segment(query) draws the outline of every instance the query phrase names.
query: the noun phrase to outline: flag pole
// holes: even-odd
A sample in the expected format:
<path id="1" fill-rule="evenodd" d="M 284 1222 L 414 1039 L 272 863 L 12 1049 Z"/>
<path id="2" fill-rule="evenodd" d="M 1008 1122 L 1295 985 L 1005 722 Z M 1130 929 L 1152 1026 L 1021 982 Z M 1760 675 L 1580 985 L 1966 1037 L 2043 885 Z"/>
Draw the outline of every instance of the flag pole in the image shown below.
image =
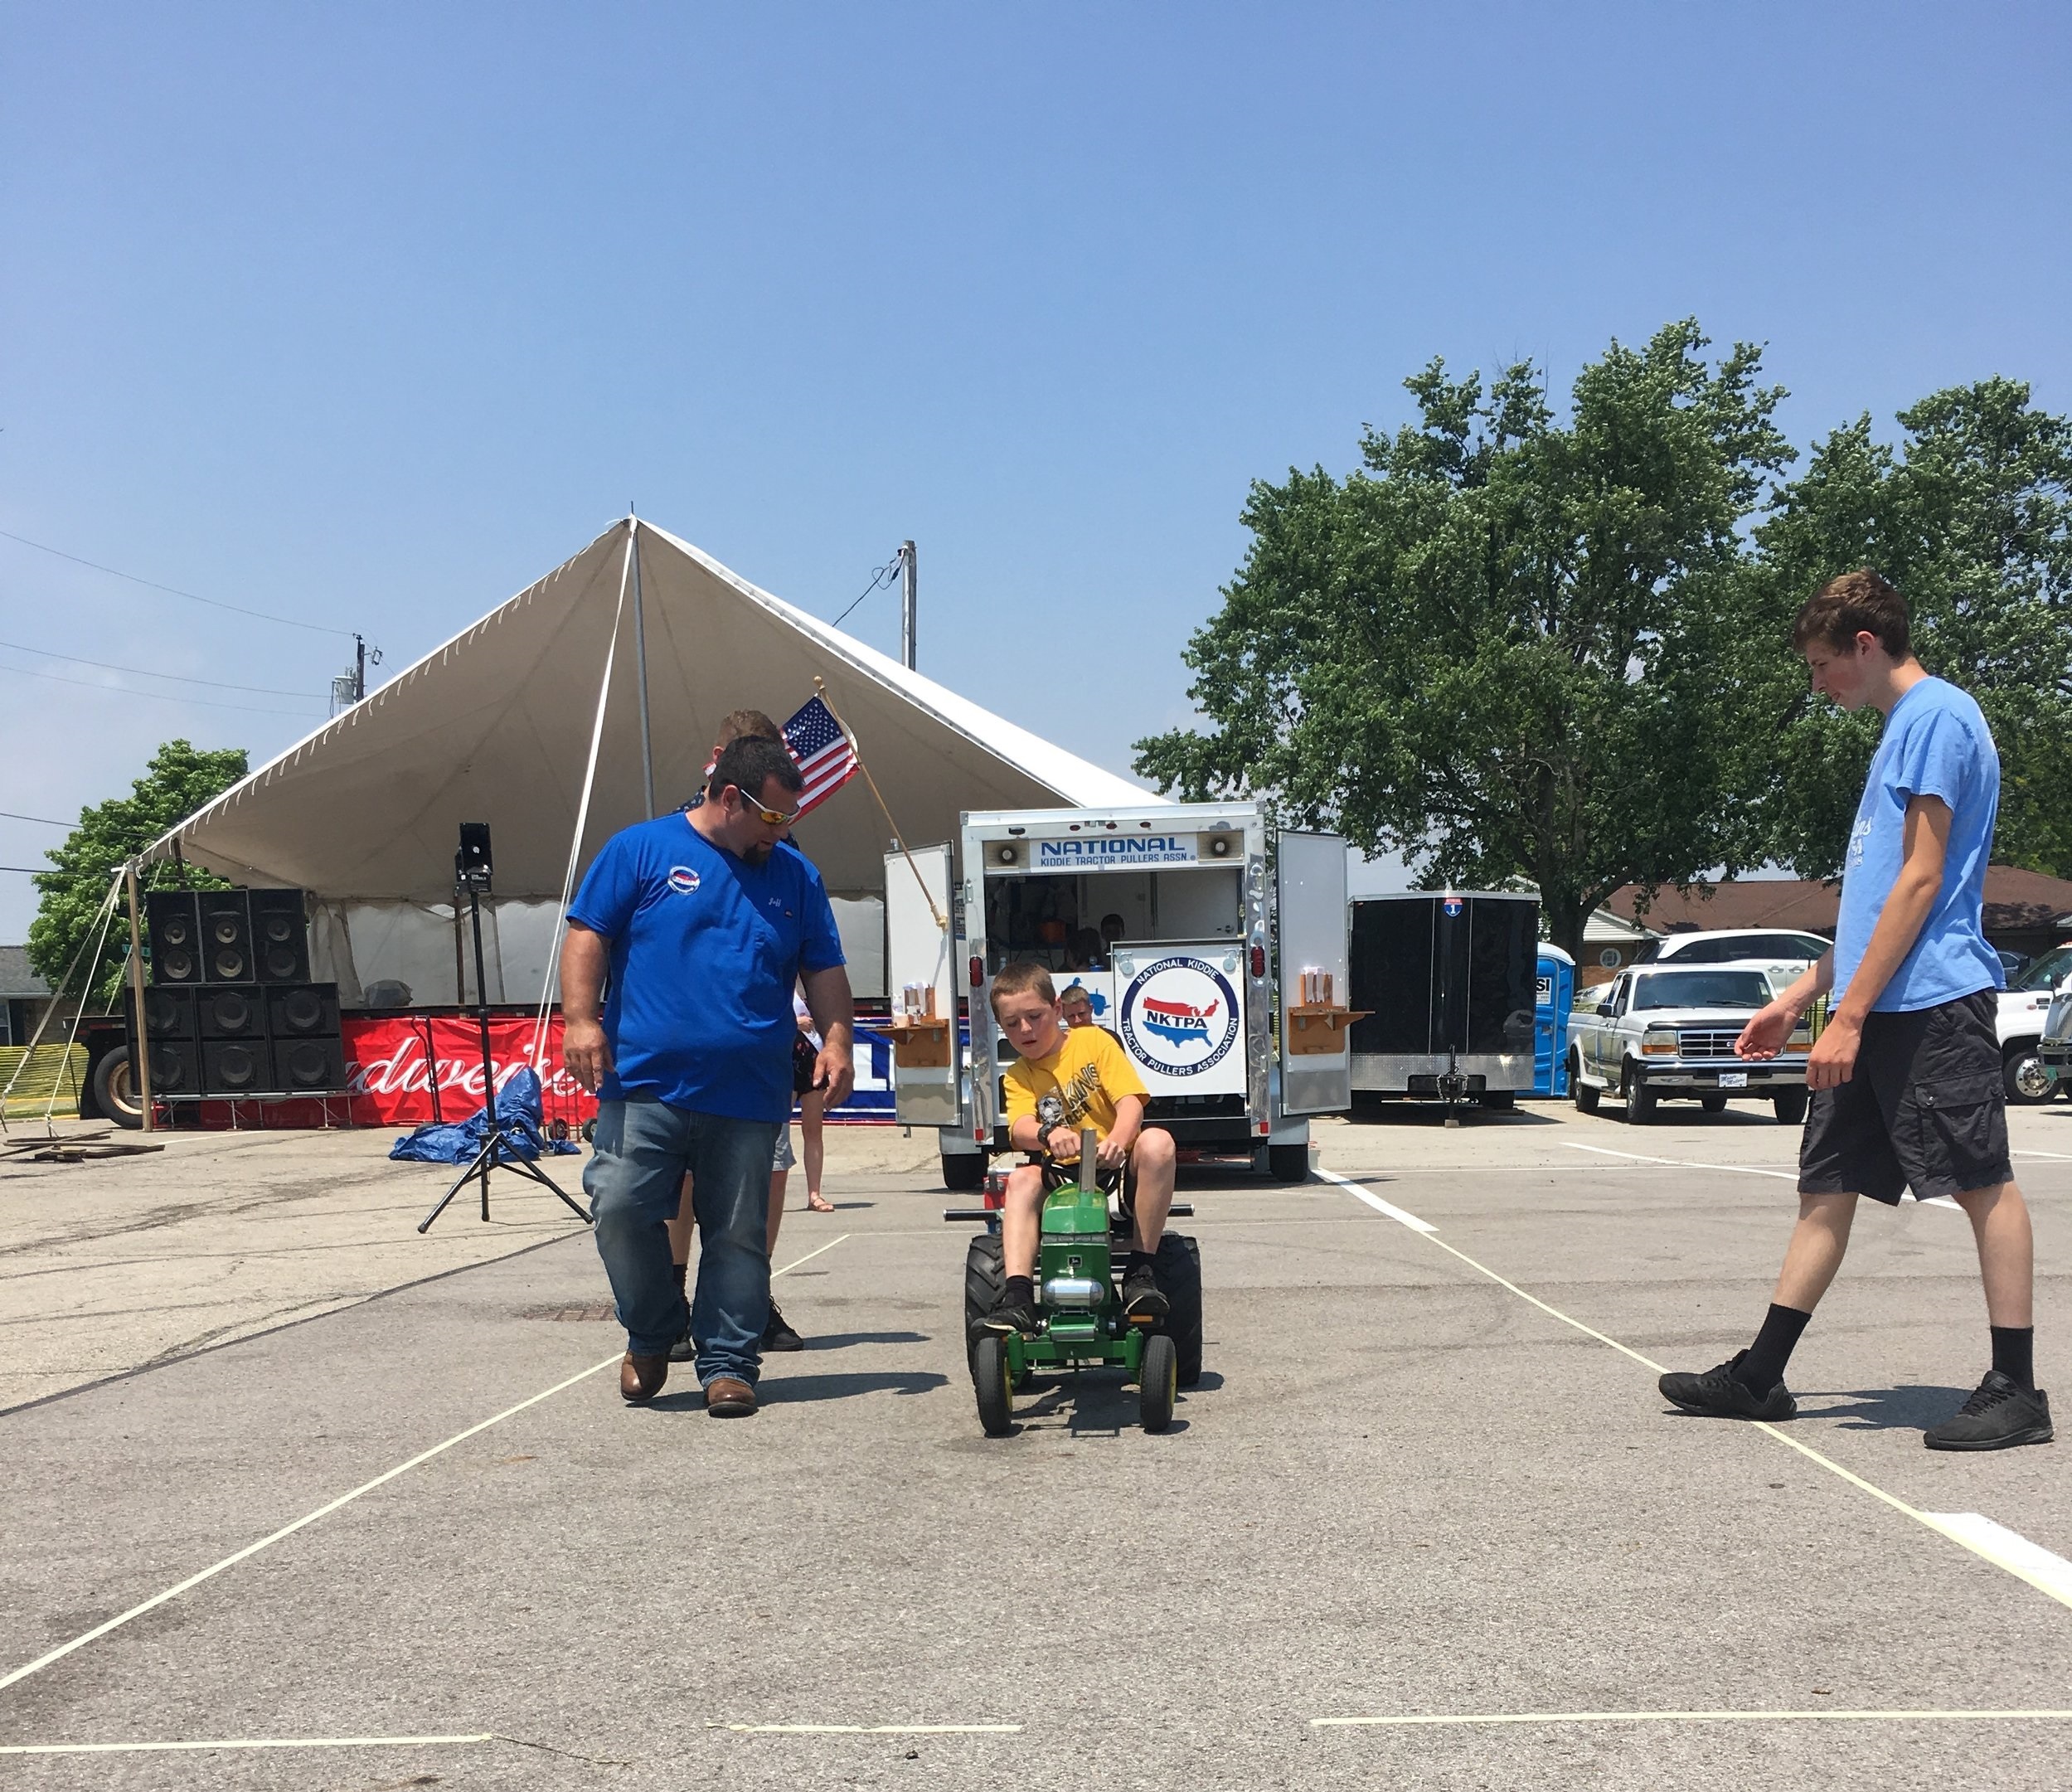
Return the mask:
<path id="1" fill-rule="evenodd" d="M 816 692 L 844 731 L 856 757 L 857 764 L 890 829 L 893 841 L 915 876 L 938 928 L 947 935 L 949 923 L 938 907 L 926 882 L 913 859 L 901 833 L 864 760 L 856 736 L 835 708 L 822 678 L 816 675 L 813 680 Z"/>

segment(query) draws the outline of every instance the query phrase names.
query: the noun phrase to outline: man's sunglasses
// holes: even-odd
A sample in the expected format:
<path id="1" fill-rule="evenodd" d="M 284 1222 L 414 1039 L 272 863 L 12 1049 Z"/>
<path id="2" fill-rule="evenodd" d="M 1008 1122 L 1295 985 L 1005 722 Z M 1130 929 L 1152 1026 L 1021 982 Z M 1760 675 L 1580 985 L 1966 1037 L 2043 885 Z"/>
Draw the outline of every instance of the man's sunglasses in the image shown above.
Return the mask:
<path id="1" fill-rule="evenodd" d="M 766 825 L 780 828 L 788 828 L 796 821 L 801 811 L 796 810 L 788 813 L 769 809 L 750 797 L 737 786 L 730 786 L 740 798 L 744 807 L 757 814 Z"/>

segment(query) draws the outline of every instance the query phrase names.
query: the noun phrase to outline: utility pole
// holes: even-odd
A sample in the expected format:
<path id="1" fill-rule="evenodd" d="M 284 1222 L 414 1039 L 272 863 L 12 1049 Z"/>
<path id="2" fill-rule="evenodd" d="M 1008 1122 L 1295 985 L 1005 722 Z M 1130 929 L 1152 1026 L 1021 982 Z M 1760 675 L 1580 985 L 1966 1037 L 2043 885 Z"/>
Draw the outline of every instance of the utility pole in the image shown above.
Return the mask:
<path id="1" fill-rule="evenodd" d="M 149 1027 L 145 1007 L 142 954 L 141 905 L 136 861 L 133 858 L 124 867 L 130 943 L 129 978 L 133 1025 L 130 1037 L 132 1085 L 140 1103 L 142 1130 L 148 1134 L 155 1130 L 149 1059 Z"/>
<path id="2" fill-rule="evenodd" d="M 904 541 L 900 551 L 903 594 L 902 634 L 902 661 L 908 670 L 916 669 L 917 598 L 917 576 L 915 545 L 912 539 Z"/>
<path id="3" fill-rule="evenodd" d="M 366 661 L 366 650 L 363 636 L 357 633 L 354 636 L 356 645 L 356 664 L 353 682 L 353 696 L 356 702 L 365 700 L 366 693 L 365 677 Z"/>

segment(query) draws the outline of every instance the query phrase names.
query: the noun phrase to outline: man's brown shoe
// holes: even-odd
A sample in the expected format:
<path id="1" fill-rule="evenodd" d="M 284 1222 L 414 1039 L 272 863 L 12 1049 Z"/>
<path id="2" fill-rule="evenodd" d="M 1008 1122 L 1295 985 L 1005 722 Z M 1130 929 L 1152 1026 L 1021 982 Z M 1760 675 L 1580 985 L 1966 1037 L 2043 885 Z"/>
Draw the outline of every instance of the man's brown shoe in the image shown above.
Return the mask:
<path id="1" fill-rule="evenodd" d="M 706 1385 L 705 1390 L 708 1413 L 717 1417 L 734 1417 L 751 1416 L 756 1410 L 756 1398 L 754 1390 L 742 1380 L 730 1377 L 718 1377 Z"/>
<path id="2" fill-rule="evenodd" d="M 623 1357 L 620 1368 L 619 1386 L 622 1398 L 628 1403 L 644 1403 L 660 1391 L 666 1382 L 669 1362 L 667 1354 L 636 1354 L 629 1351 Z"/>

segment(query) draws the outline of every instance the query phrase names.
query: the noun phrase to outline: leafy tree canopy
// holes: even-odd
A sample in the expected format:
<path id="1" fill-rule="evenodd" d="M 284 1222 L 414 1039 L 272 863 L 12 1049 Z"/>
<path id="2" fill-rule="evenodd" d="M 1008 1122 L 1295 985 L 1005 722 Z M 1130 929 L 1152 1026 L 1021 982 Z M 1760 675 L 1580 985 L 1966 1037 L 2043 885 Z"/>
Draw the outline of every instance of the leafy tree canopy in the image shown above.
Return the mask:
<path id="1" fill-rule="evenodd" d="M 81 946 L 96 931 L 98 911 L 110 881 L 125 861 L 245 775 L 248 758 L 244 749 L 200 750 L 182 739 L 162 744 L 128 797 L 114 798 L 82 810 L 79 824 L 61 844 L 47 854 L 56 870 L 34 878 L 41 898 L 27 944 L 32 965 L 55 988 Z M 126 923 L 119 914 L 96 961 L 88 970 L 89 986 L 104 1003 L 114 1000 L 129 943 Z M 194 867 L 160 861 L 139 877 L 145 888 L 221 888 L 225 881 Z"/>
<path id="2" fill-rule="evenodd" d="M 1576 377 L 1566 421 L 1557 421 L 1530 366 L 1455 381 L 1438 360 L 1407 382 L 1422 420 L 1389 437 L 1365 433 L 1362 469 L 1340 483 L 1320 468 L 1254 487 L 1243 517 L 1254 541 L 1222 608 L 1186 648 L 1194 700 L 1215 726 L 1140 741 L 1137 769 L 1191 799 L 1240 794 L 1267 796 L 1285 821 L 1336 828 L 1365 848 L 1404 851 L 1429 879 L 1484 887 L 1521 872 L 1538 882 L 1553 938 L 1575 950 L 1589 911 L 1622 883 L 1686 882 L 1713 866 L 1749 867 L 1765 857 L 1756 811 L 1742 802 L 1760 739 L 1777 717 L 1751 711 L 1775 687 L 1747 681 L 1740 527 L 1793 454 L 1771 420 L 1781 390 L 1759 384 L 1760 351 L 1744 343 L 1715 364 L 1695 321 L 1667 326 L 1641 349 L 1616 343 Z"/>

